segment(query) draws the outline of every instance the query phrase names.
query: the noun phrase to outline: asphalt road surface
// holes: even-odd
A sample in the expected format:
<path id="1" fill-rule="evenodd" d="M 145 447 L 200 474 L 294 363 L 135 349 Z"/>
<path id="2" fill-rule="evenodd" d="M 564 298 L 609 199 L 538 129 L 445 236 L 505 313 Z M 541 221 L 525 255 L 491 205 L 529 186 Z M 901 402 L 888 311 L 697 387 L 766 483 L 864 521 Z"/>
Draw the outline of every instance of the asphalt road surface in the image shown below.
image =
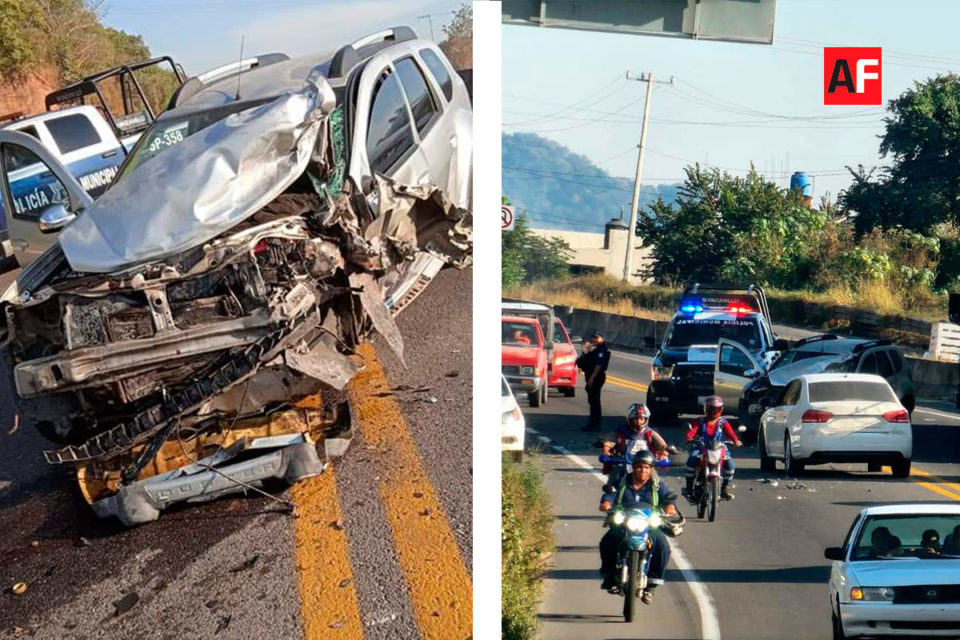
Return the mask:
<path id="1" fill-rule="evenodd" d="M 180 507 L 164 513 L 158 521 L 133 529 L 95 517 L 82 500 L 69 473 L 46 466 L 40 453 L 47 443 L 26 426 L 12 435 L 8 398 L 0 398 L 0 516 L 0 637 L 83 639 L 299 639 L 462 639 L 470 636 L 472 624 L 472 450 L 472 269 L 457 271 L 447 269 L 397 319 L 406 342 L 405 368 L 379 339 L 361 349 L 368 366 L 349 387 L 356 436 L 346 456 L 337 466 L 281 495 L 297 505 L 298 518 L 268 498 L 251 495 Z M 26 581 L 27 593 L 15 596 L 9 587 Z"/>
<path id="2" fill-rule="evenodd" d="M 894 480 L 889 473 L 867 473 L 866 465 L 834 464 L 810 467 L 800 478 L 786 478 L 779 462 L 776 473 L 761 474 L 755 448 L 732 449 L 737 466 L 734 501 L 720 503 L 715 523 L 697 519 L 695 509 L 681 497 L 678 505 L 688 518 L 684 534 L 673 541 L 673 553 L 664 584 L 649 607 L 642 605 L 638 618 L 630 626 L 622 621 L 622 598 L 600 590 L 598 542 L 604 531 L 598 506 L 601 493 L 597 452 L 591 445 L 596 435 L 578 431 L 586 423 L 587 409 L 582 383 L 576 398 L 564 398 L 553 392 L 545 405 L 533 410 L 520 400 L 528 424 L 527 449 L 541 449 L 538 456 L 553 503 L 557 552 L 545 580 L 545 596 L 541 606 L 541 637 L 545 640 L 655 638 L 827 638 L 831 637 L 828 586 L 830 562 L 823 557 L 824 547 L 839 546 L 859 509 L 879 503 L 960 501 L 960 476 L 955 462 L 960 459 L 960 416 L 943 406 L 920 406 L 914 413 L 914 471 L 908 480 Z M 614 352 L 603 391 L 604 431 L 612 434 L 632 402 L 644 402 L 651 358 L 631 353 Z M 686 453 L 674 457 L 674 466 L 661 476 L 679 494 Z M 667 441 L 683 448 L 680 427 L 661 429 Z"/>

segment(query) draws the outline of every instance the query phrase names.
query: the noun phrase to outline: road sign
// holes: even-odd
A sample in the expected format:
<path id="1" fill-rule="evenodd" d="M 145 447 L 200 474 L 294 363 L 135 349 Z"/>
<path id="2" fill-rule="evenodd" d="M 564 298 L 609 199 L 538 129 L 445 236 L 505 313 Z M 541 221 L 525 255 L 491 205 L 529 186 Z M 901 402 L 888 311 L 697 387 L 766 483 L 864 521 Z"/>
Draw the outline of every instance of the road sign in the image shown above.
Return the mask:
<path id="1" fill-rule="evenodd" d="M 508 205 L 502 205 L 501 210 L 502 231 L 512 231 L 515 226 L 515 219 L 513 207 Z"/>

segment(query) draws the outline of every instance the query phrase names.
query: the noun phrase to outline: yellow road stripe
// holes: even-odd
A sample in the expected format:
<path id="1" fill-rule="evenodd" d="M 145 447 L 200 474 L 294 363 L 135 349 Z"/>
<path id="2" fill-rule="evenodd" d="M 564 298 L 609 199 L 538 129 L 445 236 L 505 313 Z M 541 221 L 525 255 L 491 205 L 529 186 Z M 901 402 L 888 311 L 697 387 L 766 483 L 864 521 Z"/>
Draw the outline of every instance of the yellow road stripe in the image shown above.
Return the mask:
<path id="1" fill-rule="evenodd" d="M 357 375 L 348 387 L 357 426 L 367 446 L 375 453 L 378 464 L 370 475 L 378 474 L 377 484 L 392 533 L 399 563 L 405 577 L 421 634 L 425 640 L 462 640 L 472 634 L 472 581 L 461 558 L 457 544 L 422 462 L 404 417 L 396 401 L 389 395 L 377 396 L 391 389 L 371 344 L 363 344 L 359 350 L 366 368 Z"/>
<path id="2" fill-rule="evenodd" d="M 609 375 L 606 378 L 607 382 L 619 386 L 643 392 L 647 391 L 648 386 L 625 379 Z"/>
<path id="3" fill-rule="evenodd" d="M 916 475 L 927 478 L 937 483 L 926 482 L 910 477 L 912 481 L 927 489 L 954 500 L 960 501 L 960 484 L 945 481 L 938 477 L 926 472 L 914 468 L 911 471 L 911 476 Z M 958 491 L 955 493 L 937 485 L 944 485 Z"/>
<path id="4" fill-rule="evenodd" d="M 296 521 L 296 563 L 298 574 L 301 616 L 305 640 L 318 640 L 322 638 L 333 638 L 345 640 L 362 640 L 364 636 L 351 569 L 346 531 L 342 528 L 340 507 L 333 468 L 329 467 L 321 476 L 311 478 L 294 486 L 291 493 L 299 515 Z"/>

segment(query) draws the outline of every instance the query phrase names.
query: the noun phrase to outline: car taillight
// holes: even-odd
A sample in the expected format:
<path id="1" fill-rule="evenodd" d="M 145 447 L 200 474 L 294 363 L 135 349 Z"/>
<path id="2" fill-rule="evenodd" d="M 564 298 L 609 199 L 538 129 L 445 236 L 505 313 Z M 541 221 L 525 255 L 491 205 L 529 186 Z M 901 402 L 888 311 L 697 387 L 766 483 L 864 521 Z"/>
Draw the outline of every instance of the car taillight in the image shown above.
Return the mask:
<path id="1" fill-rule="evenodd" d="M 883 414 L 884 419 L 888 422 L 895 423 L 909 423 L 909 413 L 905 410 L 901 409 L 888 412 Z"/>
<path id="2" fill-rule="evenodd" d="M 808 423 L 825 423 L 835 416 L 831 412 L 811 409 L 806 411 L 802 416 L 801 422 Z"/>

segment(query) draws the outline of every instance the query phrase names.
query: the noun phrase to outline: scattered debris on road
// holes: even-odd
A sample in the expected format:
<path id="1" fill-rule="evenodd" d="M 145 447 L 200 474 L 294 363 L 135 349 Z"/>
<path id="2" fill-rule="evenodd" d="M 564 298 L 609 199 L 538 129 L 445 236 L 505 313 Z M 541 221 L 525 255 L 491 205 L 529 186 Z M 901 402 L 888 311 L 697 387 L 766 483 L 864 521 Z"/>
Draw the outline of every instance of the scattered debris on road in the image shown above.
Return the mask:
<path id="1" fill-rule="evenodd" d="M 16 582 L 11 588 L 11 592 L 15 595 L 22 595 L 26 593 L 28 589 L 27 582 Z"/>
<path id="2" fill-rule="evenodd" d="M 140 600 L 138 593 L 135 591 L 131 591 L 113 603 L 115 609 L 114 616 L 119 616 L 131 610 Z"/>

